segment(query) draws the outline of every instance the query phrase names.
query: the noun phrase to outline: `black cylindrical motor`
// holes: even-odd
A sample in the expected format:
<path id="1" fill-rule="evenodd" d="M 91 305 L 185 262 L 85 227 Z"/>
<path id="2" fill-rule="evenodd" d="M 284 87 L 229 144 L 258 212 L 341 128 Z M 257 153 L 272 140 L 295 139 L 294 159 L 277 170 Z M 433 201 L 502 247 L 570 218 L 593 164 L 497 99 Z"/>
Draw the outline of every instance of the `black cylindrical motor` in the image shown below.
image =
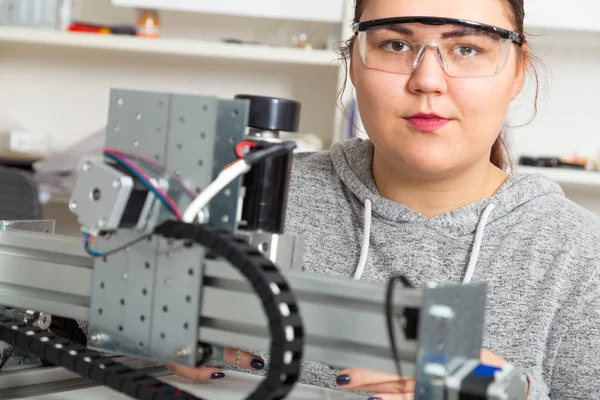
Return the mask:
<path id="1" fill-rule="evenodd" d="M 246 191 L 243 204 L 241 229 L 251 231 L 260 231 L 283 234 L 284 228 L 292 161 L 292 152 L 278 156 L 269 158 L 258 165 L 254 166 L 250 172 L 245 175 L 243 182 Z M 250 101 L 250 109 L 248 125 L 249 129 L 248 139 L 252 140 L 256 145 L 253 150 L 259 150 L 282 143 L 278 132 L 298 132 L 298 127 L 301 107 L 299 103 L 291 100 L 267 97 L 244 95 L 238 95 L 235 99 L 245 99 Z"/>

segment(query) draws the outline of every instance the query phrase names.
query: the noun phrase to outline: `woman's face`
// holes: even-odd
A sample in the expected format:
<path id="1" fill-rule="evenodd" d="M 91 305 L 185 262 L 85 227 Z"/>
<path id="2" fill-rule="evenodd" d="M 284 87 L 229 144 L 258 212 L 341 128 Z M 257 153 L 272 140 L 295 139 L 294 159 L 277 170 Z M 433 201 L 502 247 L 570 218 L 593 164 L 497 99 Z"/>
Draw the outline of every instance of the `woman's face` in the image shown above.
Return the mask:
<path id="1" fill-rule="evenodd" d="M 355 88 L 362 121 L 368 134 L 376 149 L 376 157 L 383 156 L 386 164 L 403 173 L 418 178 L 436 178 L 454 175 L 472 165 L 489 162 L 491 148 L 502 128 L 509 104 L 521 92 L 524 76 L 524 66 L 518 60 L 517 47 L 511 44 L 509 60 L 501 72 L 493 76 L 461 78 L 451 77 L 445 73 L 434 51 L 430 47 L 417 69 L 410 75 L 395 74 L 367 68 L 361 59 L 356 42 L 352 54 L 350 74 Z M 514 31 L 504 0 L 368 0 L 360 21 L 403 16 L 429 16 L 454 18 L 474 21 Z M 423 125 L 423 121 L 409 118 L 419 113 L 435 114 L 449 120 L 445 125 L 432 131 Z"/>

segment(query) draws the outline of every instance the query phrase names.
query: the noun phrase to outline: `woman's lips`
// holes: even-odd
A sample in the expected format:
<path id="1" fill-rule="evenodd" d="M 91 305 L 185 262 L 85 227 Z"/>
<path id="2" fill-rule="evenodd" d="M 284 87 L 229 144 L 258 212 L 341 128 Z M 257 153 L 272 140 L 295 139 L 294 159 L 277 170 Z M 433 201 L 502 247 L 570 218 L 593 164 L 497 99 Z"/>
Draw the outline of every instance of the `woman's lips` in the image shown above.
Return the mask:
<path id="1" fill-rule="evenodd" d="M 408 123 L 415 129 L 422 132 L 428 133 L 433 132 L 437 130 L 446 125 L 449 121 L 448 119 L 435 115 L 430 115 L 420 114 L 407 118 Z"/>

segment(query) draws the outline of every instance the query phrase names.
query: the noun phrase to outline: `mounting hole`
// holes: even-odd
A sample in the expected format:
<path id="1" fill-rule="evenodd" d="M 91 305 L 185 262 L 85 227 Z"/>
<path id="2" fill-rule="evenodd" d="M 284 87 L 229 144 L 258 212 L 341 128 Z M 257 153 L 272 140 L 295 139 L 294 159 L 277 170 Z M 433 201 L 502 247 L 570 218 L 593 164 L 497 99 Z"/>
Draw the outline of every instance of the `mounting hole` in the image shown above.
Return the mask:
<path id="1" fill-rule="evenodd" d="M 205 132 L 201 132 L 200 135 L 201 138 L 204 139 L 206 138 L 206 134 Z"/>
<path id="2" fill-rule="evenodd" d="M 121 299 L 120 302 L 120 303 L 123 307 L 125 304 L 125 299 Z"/>
<path id="3" fill-rule="evenodd" d="M 183 327 L 186 331 L 189 327 L 189 324 L 190 323 L 186 322 L 183 324 Z"/>
<path id="4" fill-rule="evenodd" d="M 234 143 L 236 142 L 236 138 L 235 137 L 231 137 L 230 139 L 229 137 L 229 143 Z"/>
<path id="5" fill-rule="evenodd" d="M 188 268 L 188 273 L 191 277 L 192 276 L 194 275 L 194 270 L 191 268 L 189 270 Z"/>
<path id="6" fill-rule="evenodd" d="M 105 288 L 105 283 L 103 282 L 100 283 L 100 288 L 103 289 Z"/>
<path id="7" fill-rule="evenodd" d="M 162 134 L 162 129 L 161 128 L 157 128 L 156 131 L 158 134 Z"/>
<path id="8" fill-rule="evenodd" d="M 140 341 L 138 344 L 139 349 L 140 348 L 143 348 L 144 347 L 144 343 Z"/>
<path id="9" fill-rule="evenodd" d="M 166 338 L 166 334 L 164 333 L 160 333 L 160 338 L 164 340 Z"/>
<path id="10" fill-rule="evenodd" d="M 118 329 L 121 333 L 122 332 L 124 328 L 122 327 L 124 326 L 120 325 L 119 324 Z"/>
<path id="11" fill-rule="evenodd" d="M 234 117 L 237 117 L 239 115 L 239 111 L 238 109 L 234 109 L 232 113 L 233 118 Z"/>
<path id="12" fill-rule="evenodd" d="M 142 115 L 141 113 L 137 113 L 136 116 L 136 120 L 138 120 L 138 121 L 142 119 Z"/>
<path id="13" fill-rule="evenodd" d="M 103 309 L 101 308 L 98 309 L 98 314 L 101 315 L 103 314 Z"/>
<path id="14" fill-rule="evenodd" d="M 143 322 L 145 321 L 145 316 L 143 315 L 140 316 L 140 321 Z"/>
<path id="15" fill-rule="evenodd" d="M 187 295 L 186 298 L 185 297 L 187 303 L 191 303 L 191 296 L 189 295 Z"/>
<path id="16" fill-rule="evenodd" d="M 119 132 L 120 130 L 120 126 L 119 124 L 115 124 L 113 127 L 113 128 L 115 132 Z"/>
<path id="17" fill-rule="evenodd" d="M 202 105 L 204 106 L 202 107 L 204 111 L 208 111 L 208 105 L 204 104 L 206 105 Z"/>
<path id="18" fill-rule="evenodd" d="M 180 116 L 179 118 L 179 122 L 181 123 L 185 123 L 185 121 L 186 121 L 184 116 Z"/>
<path id="19" fill-rule="evenodd" d="M 137 139 L 135 139 L 133 143 L 134 147 L 139 147 L 139 140 Z"/>
<path id="20" fill-rule="evenodd" d="M 162 100 L 158 102 L 158 106 L 160 106 L 160 107 L 164 106 L 164 102 Z"/>
<path id="21" fill-rule="evenodd" d="M 169 306 L 165 305 L 163 307 L 163 312 L 167 313 L 168 311 L 168 307 Z"/>
<path id="22" fill-rule="evenodd" d="M 269 249 L 269 244 L 267 242 L 263 242 L 258 245 L 258 247 L 259 251 L 263 252 L 267 252 Z"/>
<path id="23" fill-rule="evenodd" d="M 178 142 L 177 147 L 180 151 L 183 147 L 184 146 L 180 143 L 179 144 Z"/>
<path id="24" fill-rule="evenodd" d="M 226 197 L 230 197 L 232 193 L 231 189 L 228 188 L 223 191 L 225 192 L 223 192 Z"/>
<path id="25" fill-rule="evenodd" d="M 145 262 L 144 265 L 146 269 L 150 269 L 151 266 L 149 262 Z"/>
<path id="26" fill-rule="evenodd" d="M 117 100 L 117 104 L 120 106 L 121 106 L 125 103 L 124 102 L 123 98 L 118 98 Z"/>
<path id="27" fill-rule="evenodd" d="M 196 193 L 199 194 L 201 193 L 202 189 L 200 187 L 196 187 Z"/>
<path id="28" fill-rule="evenodd" d="M 160 161 L 160 156 L 157 154 L 156 153 L 154 157 L 156 161 Z"/>
<path id="29" fill-rule="evenodd" d="M 147 290 L 148 289 L 144 288 L 142 289 L 142 293 L 144 296 L 147 295 Z"/>
<path id="30" fill-rule="evenodd" d="M 221 217 L 221 221 L 224 223 L 228 223 L 229 221 L 229 217 L 228 215 L 224 215 Z"/>
<path id="31" fill-rule="evenodd" d="M 100 189 L 96 188 L 95 188 L 91 190 L 90 194 L 90 198 L 92 201 L 96 201 L 100 200 L 101 196 L 101 192 Z"/>
<path id="32" fill-rule="evenodd" d="M 199 166 L 203 166 L 204 164 L 203 160 L 198 160 L 198 164 Z"/>

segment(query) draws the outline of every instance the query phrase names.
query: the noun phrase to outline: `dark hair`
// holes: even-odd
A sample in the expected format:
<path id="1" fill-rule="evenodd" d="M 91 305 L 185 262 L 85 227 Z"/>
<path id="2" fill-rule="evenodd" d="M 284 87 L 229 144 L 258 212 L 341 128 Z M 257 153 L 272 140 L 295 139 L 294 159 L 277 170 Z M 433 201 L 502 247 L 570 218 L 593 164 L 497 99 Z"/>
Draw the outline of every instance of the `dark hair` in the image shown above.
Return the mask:
<path id="1" fill-rule="evenodd" d="M 527 43 L 527 39 L 524 30 L 524 21 L 525 17 L 524 0 L 504 0 L 510 13 L 509 17 L 514 26 L 514 30 L 521 34 L 524 39 L 523 45 L 517 48 L 520 62 L 526 61 L 528 69 L 534 77 L 536 85 L 534 109 L 534 114 L 530 122 L 534 120 L 538 111 L 539 87 L 539 75 L 536 68 L 535 63 L 540 61 L 529 51 L 526 53 L 523 48 Z M 504 169 L 508 167 L 512 167 L 512 163 L 503 133 L 501 131 L 491 149 L 490 160 L 493 164 L 499 168 Z M 353 36 L 341 45 L 340 52 L 346 72 L 345 77 L 340 93 L 340 99 L 341 99 L 347 84 L 347 79 L 348 63 L 352 54 L 353 46 L 357 36 Z M 356 0 L 354 22 L 359 22 L 366 4 L 368 0 Z M 527 60 L 523 59 L 527 56 Z"/>

